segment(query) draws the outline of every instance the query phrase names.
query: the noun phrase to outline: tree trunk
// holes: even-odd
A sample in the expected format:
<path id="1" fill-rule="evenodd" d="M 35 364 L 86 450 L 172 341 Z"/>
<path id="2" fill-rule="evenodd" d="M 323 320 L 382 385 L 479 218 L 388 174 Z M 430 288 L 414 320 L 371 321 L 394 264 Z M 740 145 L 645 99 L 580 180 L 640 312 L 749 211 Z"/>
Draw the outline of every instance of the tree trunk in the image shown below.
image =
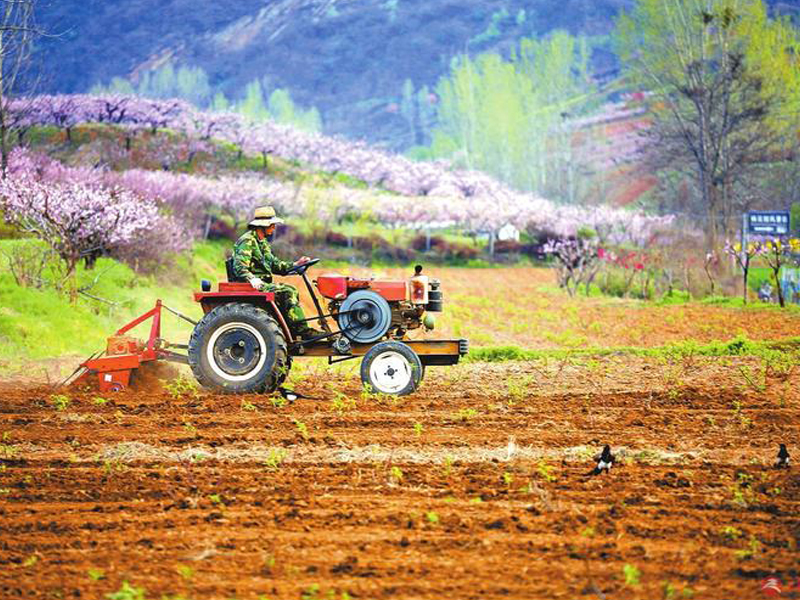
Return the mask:
<path id="1" fill-rule="evenodd" d="M 785 300 L 784 296 L 783 291 L 779 277 L 780 265 L 777 269 L 773 269 L 774 277 L 776 284 L 777 291 L 779 303 L 781 308 L 785 308 Z"/>
<path id="2" fill-rule="evenodd" d="M 747 302 L 748 288 L 747 289 L 748 284 L 749 264 L 749 257 L 748 257 L 744 266 L 743 267 L 743 282 L 744 286 L 743 295 L 743 302 L 746 306 Z"/>

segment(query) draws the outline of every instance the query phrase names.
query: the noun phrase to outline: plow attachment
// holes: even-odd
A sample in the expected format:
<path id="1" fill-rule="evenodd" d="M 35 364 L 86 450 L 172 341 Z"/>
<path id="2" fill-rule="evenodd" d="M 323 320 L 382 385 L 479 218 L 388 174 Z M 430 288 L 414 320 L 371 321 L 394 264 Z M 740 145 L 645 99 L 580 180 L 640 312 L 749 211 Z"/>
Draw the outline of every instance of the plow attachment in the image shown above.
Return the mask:
<path id="1" fill-rule="evenodd" d="M 161 326 L 162 308 L 193 324 L 192 320 L 162 304 L 161 300 L 157 300 L 154 308 L 148 311 L 116 331 L 114 335 L 108 338 L 106 350 L 102 353 L 97 353 L 82 363 L 63 384 L 90 382 L 96 376 L 100 392 L 120 391 L 130 386 L 132 374 L 145 363 L 160 360 L 165 360 L 187 364 L 187 356 L 167 350 L 171 348 L 185 348 L 185 345 L 171 344 L 161 338 Z M 145 341 L 126 335 L 131 329 L 151 319 L 149 338 Z"/>

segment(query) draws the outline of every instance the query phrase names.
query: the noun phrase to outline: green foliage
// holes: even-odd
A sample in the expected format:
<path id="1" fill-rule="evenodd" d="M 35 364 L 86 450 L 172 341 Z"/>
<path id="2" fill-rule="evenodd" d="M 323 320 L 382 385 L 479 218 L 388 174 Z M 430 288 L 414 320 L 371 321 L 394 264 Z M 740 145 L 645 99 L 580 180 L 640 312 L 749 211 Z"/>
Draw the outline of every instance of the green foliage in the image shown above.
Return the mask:
<path id="1" fill-rule="evenodd" d="M 721 534 L 727 538 L 731 540 L 735 540 L 743 535 L 742 531 L 736 527 L 732 526 L 726 526 L 721 529 Z"/>
<path id="2" fill-rule="evenodd" d="M 665 293 L 661 298 L 657 300 L 657 305 L 666 306 L 678 304 L 684 304 L 691 301 L 692 297 L 690 292 L 683 290 L 674 289 L 669 293 Z"/>
<path id="3" fill-rule="evenodd" d="M 118 592 L 108 593 L 104 596 L 109 600 L 146 600 L 145 596 L 146 590 L 143 588 L 138 588 L 132 585 L 126 580 L 124 580 Z"/>
<path id="4" fill-rule="evenodd" d="M 623 567 L 623 574 L 625 585 L 628 587 L 638 587 L 640 584 L 641 571 L 633 565 L 626 563 Z"/>
<path id="5" fill-rule="evenodd" d="M 521 189 L 536 190 L 564 199 L 574 200 L 577 190 L 567 182 L 577 179 L 567 176 L 563 181 L 558 178 L 578 166 L 571 154 L 571 134 L 564 125 L 563 114 L 577 112 L 586 107 L 592 87 L 587 76 L 589 52 L 587 42 L 558 31 L 545 40 L 523 39 L 517 51 L 507 60 L 497 54 L 482 54 L 476 57 L 460 56 L 452 61 L 450 75 L 440 80 L 437 89 L 440 99 L 438 107 L 438 127 L 433 131 L 432 156 L 456 159 L 462 166 L 484 170 Z M 498 12 L 485 36 L 493 36 L 500 21 L 509 16 Z"/>
<path id="6" fill-rule="evenodd" d="M 199 289 L 199 280 L 223 271 L 225 247 L 217 243 L 202 243 L 195 246 L 193 253 L 177 260 L 177 272 L 161 275 L 161 281 L 155 277 L 135 274 L 127 265 L 106 257 L 99 258 L 93 270 L 87 271 L 82 263 L 78 266 L 76 281 L 77 287 L 91 286 L 92 294 L 114 303 L 113 307 L 80 295 L 71 303 L 68 298 L 51 287 L 19 287 L 7 268 L 2 252 L 9 252 L 18 246 L 41 246 L 40 242 L 28 239 L 16 240 L 0 240 L 0 358 L 10 368 L 20 366 L 23 361 L 59 356 L 74 355 L 80 359 L 105 346 L 106 338 L 123 324 L 153 307 L 156 298 L 160 298 L 168 305 L 188 315 L 199 315 L 199 309 L 186 289 Z M 162 322 L 162 334 L 165 339 L 182 342 L 189 338 L 185 322 L 166 316 Z M 142 338 L 147 336 L 143 325 L 132 333 Z"/>
<path id="7" fill-rule="evenodd" d="M 791 205 L 790 212 L 790 228 L 792 232 L 796 235 L 800 236 L 800 202 L 796 202 Z"/>
<path id="8" fill-rule="evenodd" d="M 351 600 L 351 595 L 346 591 L 339 592 L 334 589 L 323 590 L 319 584 L 311 584 L 301 595 L 301 600 Z"/>
<path id="9" fill-rule="evenodd" d="M 71 399 L 67 396 L 62 394 L 56 395 L 50 395 L 50 402 L 57 410 L 62 411 L 67 409 L 71 403 Z"/>
<path id="10" fill-rule="evenodd" d="M 557 478 L 553 472 L 555 467 L 549 464 L 542 459 L 537 465 L 536 469 L 538 474 L 548 482 L 553 482 L 557 480 Z"/>
<path id="11" fill-rule="evenodd" d="M 727 183 L 732 179 L 741 180 L 751 172 L 756 180 L 765 178 L 754 152 L 755 147 L 763 148 L 761 156 L 767 157 L 797 146 L 795 116 L 800 108 L 800 69 L 796 57 L 800 49 L 800 35 L 789 19 L 769 19 L 767 4 L 761 0 L 676 0 L 666 3 L 662 0 L 636 0 L 633 9 L 617 20 L 616 47 L 626 78 L 634 88 L 649 90 L 653 93 L 651 131 L 658 142 L 652 149 L 669 169 L 685 171 L 691 165 L 691 176 L 702 200 L 699 210 L 708 211 L 711 220 L 707 232 L 711 244 L 717 243 L 718 216 L 738 213 L 742 208 L 735 183 Z M 762 163 L 774 162 L 773 158 L 761 158 Z M 725 127 L 717 127 L 718 122 L 728 123 Z"/>
<path id="12" fill-rule="evenodd" d="M 299 434 L 307 442 L 310 436 L 307 424 L 297 419 L 292 419 Z"/>
<path id="13" fill-rule="evenodd" d="M 277 449 L 271 448 L 267 457 L 264 462 L 264 467 L 271 471 L 277 471 L 285 460 L 288 454 L 286 450 L 282 449 Z"/>
<path id="14" fill-rule="evenodd" d="M 647 348 L 635 347 L 605 347 L 553 350 L 528 350 L 514 346 L 484 347 L 471 349 L 463 360 L 469 362 L 533 361 L 551 359 L 566 359 L 584 356 L 603 356 L 624 354 L 670 358 L 686 356 L 740 356 L 749 355 L 763 357 L 768 367 L 777 374 L 786 373 L 795 359 L 795 352 L 800 343 L 800 337 L 785 339 L 780 342 L 760 341 L 753 341 L 743 337 L 737 337 L 727 341 L 713 341 L 706 344 L 700 344 L 693 340 L 656 347 Z"/>
<path id="15" fill-rule="evenodd" d="M 288 91 L 277 87 L 268 94 L 262 80 L 256 79 L 246 85 L 241 101 L 233 102 L 222 92 L 211 87 L 207 73 L 201 67 L 183 66 L 175 67 L 171 61 L 154 70 L 143 72 L 135 85 L 129 80 L 114 76 L 108 85 L 96 84 L 89 91 L 93 94 L 118 94 L 135 95 L 153 98 L 181 98 L 201 108 L 208 108 L 221 111 L 234 110 L 256 121 L 270 119 L 309 131 L 320 131 L 322 126 L 320 113 L 315 107 L 304 111 L 295 105 Z"/>
<path id="16" fill-rule="evenodd" d="M 745 548 L 735 551 L 734 554 L 737 559 L 741 561 L 750 559 L 756 556 L 760 550 L 761 544 L 755 536 L 751 536 L 750 540 Z"/>
<path id="17" fill-rule="evenodd" d="M 398 484 L 403 480 L 404 474 L 400 467 L 396 466 L 392 466 L 390 470 L 389 476 L 390 482 Z"/>
<path id="18" fill-rule="evenodd" d="M 199 393 L 196 382 L 188 377 L 181 376 L 164 384 L 164 388 L 175 400 L 185 396 L 198 396 Z"/>
<path id="19" fill-rule="evenodd" d="M 145 97 L 158 98 L 182 98 L 200 107 L 205 107 L 210 104 L 212 97 L 212 92 L 206 72 L 201 67 L 181 66 L 176 68 L 170 61 L 155 70 L 143 72 L 135 87 L 129 80 L 115 76 L 107 86 L 96 84 L 89 91 L 93 94 L 133 94 Z"/>

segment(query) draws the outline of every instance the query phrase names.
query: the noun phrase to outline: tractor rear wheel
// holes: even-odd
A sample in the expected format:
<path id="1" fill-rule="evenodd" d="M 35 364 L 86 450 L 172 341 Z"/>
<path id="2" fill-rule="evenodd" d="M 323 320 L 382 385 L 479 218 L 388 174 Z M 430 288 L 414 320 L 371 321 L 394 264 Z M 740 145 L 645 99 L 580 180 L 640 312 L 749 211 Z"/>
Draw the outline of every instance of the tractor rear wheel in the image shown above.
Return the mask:
<path id="1" fill-rule="evenodd" d="M 421 381 L 423 373 L 423 366 L 417 354 L 406 344 L 396 341 L 385 341 L 375 345 L 365 354 L 362 360 L 360 372 L 363 384 L 372 391 L 386 394 L 399 395 L 406 395 L 414 392 L 418 387 Z"/>
<path id="2" fill-rule="evenodd" d="M 290 365 L 285 337 L 278 324 L 266 310 L 247 303 L 229 303 L 217 307 L 207 313 L 195 327 L 189 340 L 188 357 L 193 374 L 202 386 L 225 393 L 249 393 L 272 392 L 286 378 Z"/>

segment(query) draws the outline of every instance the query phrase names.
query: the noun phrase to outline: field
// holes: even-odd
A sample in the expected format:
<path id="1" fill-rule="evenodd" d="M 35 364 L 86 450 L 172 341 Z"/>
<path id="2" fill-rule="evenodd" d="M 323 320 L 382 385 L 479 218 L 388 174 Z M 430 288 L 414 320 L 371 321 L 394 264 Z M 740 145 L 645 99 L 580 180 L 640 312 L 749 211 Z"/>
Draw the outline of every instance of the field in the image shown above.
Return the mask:
<path id="1" fill-rule="evenodd" d="M 775 573 L 785 581 L 797 575 L 797 544 L 800 537 L 800 482 L 795 471 L 772 468 L 780 441 L 795 455 L 800 425 L 800 372 L 790 343 L 775 351 L 764 344 L 750 354 L 706 355 L 698 345 L 744 335 L 751 340 L 786 340 L 800 331 L 798 312 L 688 304 L 665 306 L 599 298 L 566 299 L 554 286 L 548 270 L 445 270 L 438 273 L 445 286 L 444 333 L 467 336 L 484 346 L 510 344 L 544 351 L 538 359 L 429 368 L 420 391 L 401 399 L 362 394 L 355 367 L 307 363 L 292 370 L 291 387 L 313 397 L 285 405 L 279 397 L 209 395 L 188 385 L 160 384 L 152 375 L 135 391 L 102 397 L 90 392 L 62 392 L 8 380 L 0 389 L 0 598 L 293 598 L 302 600 L 360 598 L 762 598 L 761 581 Z M 611 473 L 590 477 L 594 456 L 605 443 L 611 444 L 618 461 Z M 649 356 L 613 347 L 651 348 Z M 604 353 L 563 352 L 603 347 Z"/>

